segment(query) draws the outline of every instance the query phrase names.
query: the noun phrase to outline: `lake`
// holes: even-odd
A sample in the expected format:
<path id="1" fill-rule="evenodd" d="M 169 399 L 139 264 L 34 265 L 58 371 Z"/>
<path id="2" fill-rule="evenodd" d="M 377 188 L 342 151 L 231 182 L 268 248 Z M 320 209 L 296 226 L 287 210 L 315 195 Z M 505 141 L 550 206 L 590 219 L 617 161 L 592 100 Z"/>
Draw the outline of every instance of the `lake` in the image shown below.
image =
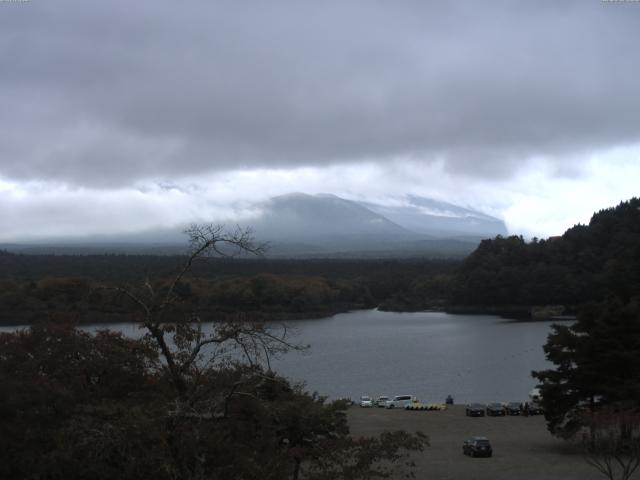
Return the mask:
<path id="1" fill-rule="evenodd" d="M 415 395 L 423 402 L 442 402 L 450 393 L 457 403 L 500 401 L 524 401 L 536 382 L 530 375 L 531 370 L 550 368 L 542 349 L 550 329 L 551 322 L 516 322 L 489 315 L 452 315 L 440 312 L 398 313 L 369 310 L 341 314 L 325 319 L 296 322 L 297 340 L 311 345 L 310 351 L 304 354 L 293 352 L 274 362 L 274 369 L 293 379 L 306 379 L 308 388 L 333 397 L 348 396 L 356 398 L 364 394 L 372 396 L 408 394 Z"/>
<path id="2" fill-rule="evenodd" d="M 305 381 L 308 389 L 333 398 L 407 394 L 416 395 L 422 402 L 442 402 L 449 393 L 457 403 L 500 401 L 524 401 L 536 382 L 530 375 L 531 370 L 548 368 L 542 348 L 550 329 L 550 322 L 516 322 L 490 315 L 452 315 L 440 312 L 398 313 L 366 310 L 340 314 L 327 318 L 289 322 L 296 344 L 310 344 L 310 350 L 303 352 L 291 352 L 271 362 L 274 369 L 294 381 Z M 89 327 L 119 330 L 132 337 L 141 335 L 137 324 L 114 324 Z"/>

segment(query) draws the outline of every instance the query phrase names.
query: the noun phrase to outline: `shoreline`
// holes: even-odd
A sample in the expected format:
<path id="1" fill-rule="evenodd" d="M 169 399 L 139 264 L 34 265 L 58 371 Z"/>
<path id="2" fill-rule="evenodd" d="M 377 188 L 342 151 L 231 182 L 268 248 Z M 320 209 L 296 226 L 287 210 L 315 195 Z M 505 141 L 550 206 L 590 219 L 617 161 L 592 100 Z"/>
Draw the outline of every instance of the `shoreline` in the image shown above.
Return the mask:
<path id="1" fill-rule="evenodd" d="M 378 310 L 382 312 L 399 313 L 441 312 L 451 315 L 490 315 L 500 317 L 510 322 L 535 322 L 576 321 L 576 316 L 572 314 L 568 315 L 559 314 L 546 316 L 536 315 L 531 315 L 531 307 L 516 307 L 510 306 L 500 307 L 452 306 L 444 307 L 440 306 L 415 309 L 388 309 L 380 306 L 342 305 L 324 310 L 312 310 L 304 312 L 280 311 L 227 311 L 215 310 L 201 314 L 203 322 L 231 320 L 235 317 L 246 317 L 248 321 L 277 322 L 293 322 L 328 318 L 343 313 Z M 95 312 L 95 318 L 90 320 L 86 319 L 75 320 L 76 325 L 99 325 L 135 323 L 137 315 L 120 312 Z M 24 319 L 20 321 L 0 321 L 0 327 L 26 327 L 43 321 L 41 320 L 31 321 Z M 92 317 L 90 313 L 85 317 Z"/>

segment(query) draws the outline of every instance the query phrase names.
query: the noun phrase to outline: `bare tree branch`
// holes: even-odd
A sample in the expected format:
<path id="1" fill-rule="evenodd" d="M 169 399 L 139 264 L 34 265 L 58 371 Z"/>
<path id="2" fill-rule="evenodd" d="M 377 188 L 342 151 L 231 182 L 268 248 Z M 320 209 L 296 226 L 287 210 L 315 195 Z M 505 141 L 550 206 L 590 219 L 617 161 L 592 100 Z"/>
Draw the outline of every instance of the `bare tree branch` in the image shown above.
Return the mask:
<path id="1" fill-rule="evenodd" d="M 588 430 L 583 431 L 580 441 L 585 461 L 596 469 L 610 480 L 628 480 L 640 466 L 640 413 L 633 411 L 609 409 L 591 412 L 585 415 Z"/>
<path id="2" fill-rule="evenodd" d="M 181 320 L 172 318 L 168 323 L 162 317 L 180 301 L 176 289 L 193 267 L 195 261 L 202 257 L 213 255 L 224 257 L 233 257 L 241 254 L 262 255 L 267 246 L 254 244 L 251 229 L 243 229 L 238 226 L 229 233 L 222 225 L 212 224 L 193 224 L 184 232 L 188 237 L 189 245 L 188 254 L 184 263 L 160 295 L 148 277 L 142 282 L 140 294 L 130 287 L 121 286 L 113 288 L 129 298 L 144 311 L 143 325 L 160 350 L 177 389 L 181 395 L 186 395 L 190 376 L 198 373 L 197 363 L 201 362 L 207 346 L 212 345 L 220 346 L 229 342 L 235 345 L 243 352 L 243 360 L 252 366 L 258 365 L 263 358 L 269 367 L 271 356 L 288 350 L 301 348 L 286 340 L 286 327 L 281 335 L 275 335 L 259 324 L 238 320 L 213 324 L 213 331 L 207 335 L 203 333 L 200 319 L 195 314 Z M 165 333 L 173 333 L 172 344 L 167 339 Z M 220 351 L 216 354 L 220 359 Z"/>

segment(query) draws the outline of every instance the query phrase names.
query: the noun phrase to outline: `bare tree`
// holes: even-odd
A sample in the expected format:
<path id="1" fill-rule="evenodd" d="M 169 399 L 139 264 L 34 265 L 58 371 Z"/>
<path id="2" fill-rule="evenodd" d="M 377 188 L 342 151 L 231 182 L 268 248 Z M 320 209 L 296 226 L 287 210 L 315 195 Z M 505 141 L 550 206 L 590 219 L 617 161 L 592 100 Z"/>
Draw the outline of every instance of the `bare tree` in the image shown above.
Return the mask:
<path id="1" fill-rule="evenodd" d="M 606 477 L 611 480 L 628 480 L 640 466 L 640 415 L 637 411 L 606 409 L 606 410 L 589 412 L 585 417 L 585 427 L 578 440 L 586 462 L 595 468 Z"/>
<path id="2" fill-rule="evenodd" d="M 175 308 L 180 302 L 180 297 L 177 293 L 178 287 L 188 274 L 197 260 L 207 256 L 230 257 L 247 254 L 259 256 L 263 254 L 266 246 L 254 244 L 251 230 L 238 227 L 230 233 L 222 225 L 204 224 L 192 224 L 185 232 L 189 241 L 189 249 L 184 262 L 170 282 L 160 285 L 147 277 L 139 286 L 119 286 L 114 288 L 134 302 L 142 316 L 141 326 L 147 330 L 147 335 L 160 351 L 179 396 L 185 399 L 187 395 L 189 379 L 198 375 L 202 367 L 208 367 L 217 360 L 241 359 L 251 365 L 259 364 L 264 360 L 269 366 L 269 359 L 272 355 L 292 349 L 300 349 L 287 340 L 287 328 L 283 324 L 276 330 L 238 315 L 235 319 L 209 323 L 205 330 L 202 319 L 194 312 L 176 314 Z"/>

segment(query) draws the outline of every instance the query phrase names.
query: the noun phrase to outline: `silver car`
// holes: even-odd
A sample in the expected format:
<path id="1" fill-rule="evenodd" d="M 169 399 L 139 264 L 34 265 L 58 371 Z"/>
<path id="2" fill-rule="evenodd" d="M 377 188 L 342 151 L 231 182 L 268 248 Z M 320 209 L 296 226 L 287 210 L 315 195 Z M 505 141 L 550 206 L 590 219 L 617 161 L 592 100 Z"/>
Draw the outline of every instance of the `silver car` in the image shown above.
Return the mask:
<path id="1" fill-rule="evenodd" d="M 386 402 L 385 406 L 390 409 L 395 408 L 404 408 L 409 405 L 413 402 L 415 397 L 411 395 L 399 395 L 394 397 Z"/>

